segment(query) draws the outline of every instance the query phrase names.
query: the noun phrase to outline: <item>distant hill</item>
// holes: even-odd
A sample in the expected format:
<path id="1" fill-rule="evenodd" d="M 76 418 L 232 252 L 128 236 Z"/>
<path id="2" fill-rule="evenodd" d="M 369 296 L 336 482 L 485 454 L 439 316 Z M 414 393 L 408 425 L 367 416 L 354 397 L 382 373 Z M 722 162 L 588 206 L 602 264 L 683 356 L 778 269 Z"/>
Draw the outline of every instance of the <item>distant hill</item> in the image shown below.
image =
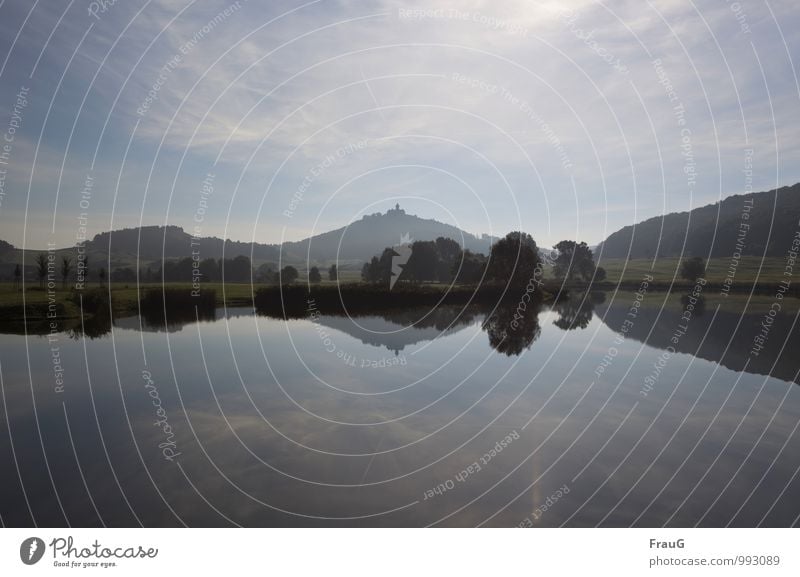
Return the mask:
<path id="1" fill-rule="evenodd" d="M 729 257 L 735 251 L 741 223 L 745 222 L 750 225 L 744 240 L 742 255 L 780 257 L 785 256 L 797 229 L 800 216 L 800 183 L 770 191 L 728 197 L 720 202 L 695 209 L 689 212 L 673 213 L 649 219 L 632 226 L 627 226 L 612 234 L 597 248 L 596 254 L 602 253 L 602 258 L 645 258 L 685 256 Z M 753 205 L 748 221 L 741 218 L 746 201 L 751 201 Z"/>
<path id="2" fill-rule="evenodd" d="M 146 226 L 139 228 L 124 229 L 97 234 L 86 246 L 93 252 L 108 254 L 110 246 L 112 255 L 126 255 L 135 259 L 137 254 L 142 261 L 157 261 L 163 258 L 179 258 L 191 256 L 193 249 L 199 250 L 202 258 L 222 258 L 224 254 L 227 259 L 242 255 L 250 256 L 252 250 L 254 261 L 277 261 L 279 250 L 277 245 L 224 240 L 216 237 L 205 237 L 195 238 L 178 226 Z"/>
<path id="3" fill-rule="evenodd" d="M 338 261 L 366 261 L 387 247 L 399 244 L 405 234 L 413 240 L 434 240 L 438 237 L 452 238 L 472 251 L 487 253 L 495 239 L 485 235 L 479 238 L 454 226 L 408 214 L 398 206 L 386 212 L 367 215 L 345 227 L 326 232 L 295 242 L 287 242 L 282 245 L 254 243 L 226 240 L 215 237 L 194 238 L 178 226 L 151 226 L 113 231 L 96 235 L 90 243 L 91 250 L 107 254 L 110 245 L 113 253 L 124 253 L 135 256 L 138 248 L 140 258 L 144 260 L 158 260 L 162 257 L 171 258 L 191 256 L 194 241 L 203 258 L 222 258 L 231 258 L 241 255 L 252 256 L 254 262 L 277 262 L 281 255 L 283 262 L 304 264 L 307 260 L 317 264 L 332 263 Z"/>
<path id="4" fill-rule="evenodd" d="M 467 249 L 485 254 L 489 252 L 491 245 L 497 238 L 484 235 L 479 238 L 454 226 L 431 219 L 424 219 L 417 216 L 408 214 L 398 206 L 384 214 L 378 213 L 367 215 L 347 226 L 311 237 L 298 242 L 283 243 L 283 255 L 285 260 L 305 262 L 310 249 L 311 261 L 326 262 L 333 262 L 337 259 L 347 261 L 364 261 L 381 252 L 384 248 L 400 244 L 401 238 L 407 235 L 413 241 L 419 240 L 424 241 L 434 240 L 438 237 L 451 238 Z"/>
<path id="5" fill-rule="evenodd" d="M 315 265 L 328 265 L 337 261 L 357 265 L 380 253 L 384 248 L 396 245 L 407 235 L 412 240 L 434 240 L 438 237 L 451 238 L 467 249 L 487 254 L 496 238 L 485 235 L 477 237 L 454 226 L 408 214 L 398 206 L 386 212 L 367 215 L 345 227 L 322 233 L 306 239 L 281 245 L 225 240 L 215 237 L 194 238 L 179 226 L 147 226 L 117 230 L 98 234 L 86 244 L 86 250 L 96 268 L 110 259 L 112 270 L 125 266 L 153 266 L 155 271 L 162 258 L 170 260 L 192 256 L 192 250 L 199 250 L 200 258 L 234 258 L 240 255 L 251 257 L 254 265 L 280 262 L 304 266 L 307 261 Z M 21 250 L 4 241 L 0 241 L 0 276 L 8 278 L 12 270 L 8 267 L 22 259 Z M 32 272 L 36 249 L 25 254 L 26 270 Z M 73 247 L 63 247 L 57 253 L 70 254 Z"/>

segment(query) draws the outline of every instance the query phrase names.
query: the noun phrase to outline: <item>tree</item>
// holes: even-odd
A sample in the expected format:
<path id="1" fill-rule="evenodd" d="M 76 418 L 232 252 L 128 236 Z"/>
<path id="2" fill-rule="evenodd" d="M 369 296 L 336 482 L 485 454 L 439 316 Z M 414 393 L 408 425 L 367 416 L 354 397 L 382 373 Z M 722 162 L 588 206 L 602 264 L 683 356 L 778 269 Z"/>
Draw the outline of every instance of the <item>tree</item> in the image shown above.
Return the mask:
<path id="1" fill-rule="evenodd" d="M 691 282 L 695 282 L 697 279 L 705 276 L 706 270 L 705 264 L 702 257 L 693 257 L 688 259 L 683 260 L 680 272 L 681 277 Z"/>
<path id="2" fill-rule="evenodd" d="M 330 281 L 337 281 L 338 279 L 338 271 L 337 266 L 336 264 L 332 264 L 328 270 L 328 277 Z"/>
<path id="3" fill-rule="evenodd" d="M 66 287 L 67 280 L 72 270 L 72 259 L 65 255 L 62 258 L 61 269 L 62 283 L 62 287 Z"/>
<path id="4" fill-rule="evenodd" d="M 367 282 L 372 282 L 371 275 L 372 269 L 371 262 L 365 262 L 362 267 L 361 275 L 362 281 Z M 373 261 L 377 261 L 377 257 L 373 257 Z"/>
<path id="5" fill-rule="evenodd" d="M 296 268 L 287 264 L 280 272 L 280 280 L 281 284 L 289 284 L 293 282 L 298 278 L 299 274 Z"/>
<path id="6" fill-rule="evenodd" d="M 105 281 L 106 273 L 105 269 L 102 266 L 99 270 L 98 275 L 100 282 L 101 286 L 103 286 Z"/>
<path id="7" fill-rule="evenodd" d="M 223 263 L 223 268 L 222 275 L 224 282 L 250 282 L 252 273 L 251 264 L 249 257 L 240 255 L 232 259 L 225 259 Z"/>
<path id="8" fill-rule="evenodd" d="M 47 276 L 48 270 L 48 256 L 44 253 L 38 253 L 37 258 L 36 256 L 37 275 L 39 282 L 40 288 L 44 288 L 44 282 Z"/>
<path id="9" fill-rule="evenodd" d="M 412 244 L 412 249 L 411 254 L 407 262 L 403 267 L 403 277 L 408 280 L 412 280 L 417 282 L 437 280 L 439 258 L 435 242 L 431 241 L 417 241 Z"/>
<path id="10" fill-rule="evenodd" d="M 89 273 L 90 269 L 89 264 L 89 259 L 88 255 L 86 255 L 83 261 L 83 278 L 84 282 L 88 285 L 89 279 Z M 80 266 L 77 268 L 80 269 Z"/>
<path id="11" fill-rule="evenodd" d="M 265 263 L 260 265 L 256 271 L 255 277 L 258 282 L 267 283 L 275 282 L 278 276 L 271 264 Z"/>
<path id="12" fill-rule="evenodd" d="M 20 265 L 17 263 L 14 270 L 14 287 L 16 288 L 19 286 L 21 279 L 22 274 Z"/>
<path id="13" fill-rule="evenodd" d="M 459 284 L 475 284 L 481 282 L 485 274 L 488 262 L 487 257 L 479 253 L 474 253 L 469 250 L 465 250 L 453 263 L 451 269 L 451 274 Z"/>
<path id="14" fill-rule="evenodd" d="M 309 269 L 308 276 L 308 281 L 311 283 L 318 283 L 322 280 L 320 272 L 318 267 L 314 266 Z"/>
<path id="15" fill-rule="evenodd" d="M 564 240 L 555 245 L 558 255 L 555 260 L 554 265 L 554 274 L 558 278 L 571 282 L 576 276 L 587 282 L 591 279 L 595 272 L 595 266 L 592 252 L 588 247 L 585 242 L 576 243 L 576 241 Z"/>
<path id="16" fill-rule="evenodd" d="M 217 263 L 215 259 L 211 258 L 208 258 L 201 261 L 198 266 L 201 280 L 208 282 L 214 282 L 219 280 Z"/>
<path id="17" fill-rule="evenodd" d="M 534 278 L 541 266 L 540 259 L 535 241 L 529 234 L 518 231 L 514 231 L 509 233 L 492 246 L 487 273 L 488 280 L 506 283 L 512 286 L 520 286 L 524 285 Z"/>
<path id="18" fill-rule="evenodd" d="M 606 280 L 607 276 L 606 270 L 602 267 L 598 267 L 595 269 L 594 280 L 596 282 L 602 282 Z"/>
<path id="19" fill-rule="evenodd" d="M 373 256 L 370 262 L 364 264 L 362 268 L 362 278 L 365 282 L 380 283 L 388 284 L 391 278 L 392 260 L 397 253 L 392 248 L 385 248 L 380 257 Z"/>
<path id="20" fill-rule="evenodd" d="M 453 266 L 460 261 L 462 254 L 461 246 L 455 241 L 449 238 L 438 237 L 435 242 L 439 262 L 437 268 L 437 275 L 439 282 L 448 283 L 452 281 L 454 276 L 454 270 Z"/>

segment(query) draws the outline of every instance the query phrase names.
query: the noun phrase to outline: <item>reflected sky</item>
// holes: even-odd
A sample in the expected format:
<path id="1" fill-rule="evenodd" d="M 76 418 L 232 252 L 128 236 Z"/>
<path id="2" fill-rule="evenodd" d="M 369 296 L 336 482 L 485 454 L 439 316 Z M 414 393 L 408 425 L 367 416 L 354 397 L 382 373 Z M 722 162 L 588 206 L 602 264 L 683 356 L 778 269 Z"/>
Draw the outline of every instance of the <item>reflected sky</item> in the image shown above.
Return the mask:
<path id="1" fill-rule="evenodd" d="M 1 335 L 3 426 L 0 447 L 4 476 L 0 513 L 5 525 L 234 525 L 657 526 L 792 525 L 800 512 L 799 451 L 800 389 L 785 376 L 800 367 L 790 354 L 796 335 L 789 328 L 796 312 L 785 309 L 772 339 L 774 378 L 732 366 L 763 310 L 755 300 L 750 314 L 710 299 L 666 362 L 660 335 L 669 334 L 682 313 L 680 296 L 649 295 L 631 331 L 619 331 L 631 294 L 583 295 L 515 317 L 514 307 L 466 310 L 443 307 L 421 324 L 421 310 L 353 318 L 334 316 L 287 320 L 252 315 L 249 309 L 220 310 L 214 319 L 172 326 L 168 331 L 139 330 L 139 319 L 117 319 L 106 334 L 92 338 L 59 333 L 53 337 Z M 743 320 L 733 332 L 729 317 Z"/>

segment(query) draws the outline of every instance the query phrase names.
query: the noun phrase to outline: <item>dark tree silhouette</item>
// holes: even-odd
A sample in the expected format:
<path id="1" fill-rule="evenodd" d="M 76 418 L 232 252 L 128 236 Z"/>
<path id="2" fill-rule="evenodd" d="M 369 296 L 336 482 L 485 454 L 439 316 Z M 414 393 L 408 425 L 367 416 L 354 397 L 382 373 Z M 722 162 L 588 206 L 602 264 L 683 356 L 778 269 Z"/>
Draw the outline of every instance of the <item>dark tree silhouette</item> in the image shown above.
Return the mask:
<path id="1" fill-rule="evenodd" d="M 40 288 L 44 288 L 44 282 L 47 276 L 48 270 L 48 256 L 44 253 L 38 253 L 35 261 L 37 268 L 37 277 L 39 281 Z"/>
<path id="2" fill-rule="evenodd" d="M 429 281 L 435 281 L 438 277 L 439 255 L 438 255 L 436 243 L 432 241 L 417 241 L 412 244 L 412 251 L 409 260 L 403 267 L 402 276 L 403 280 L 411 280 L 416 282 Z"/>
<path id="3" fill-rule="evenodd" d="M 374 256 L 369 263 L 366 263 L 362 269 L 362 278 L 365 282 L 378 283 L 384 283 L 388 284 L 391 277 L 391 268 L 392 258 L 397 255 L 392 248 L 385 248 L 380 257 Z"/>
<path id="4" fill-rule="evenodd" d="M 66 287 L 67 281 L 72 270 L 72 259 L 66 255 L 62 256 L 61 271 L 62 283 L 62 287 Z"/>
<path id="5" fill-rule="evenodd" d="M 435 241 L 416 241 L 411 246 L 411 253 L 406 263 L 401 265 L 399 280 L 410 282 L 435 282 L 449 283 L 455 280 L 460 283 L 476 283 L 483 278 L 488 262 L 487 257 L 465 250 L 462 255 L 461 246 L 454 240 L 439 236 Z M 393 257 L 399 256 L 397 251 L 387 247 L 380 256 L 376 256 L 362 266 L 362 281 L 375 283 L 386 282 L 390 278 Z M 526 235 L 534 247 L 535 243 Z"/>
<path id="6" fill-rule="evenodd" d="M 482 254 L 472 252 L 466 249 L 451 266 L 451 273 L 459 284 L 473 284 L 481 282 L 485 274 L 488 262 L 487 257 Z"/>
<path id="7" fill-rule="evenodd" d="M 488 267 L 487 276 L 489 280 L 497 282 L 508 283 L 512 286 L 523 286 L 536 276 L 536 272 L 540 267 L 540 259 L 535 241 L 529 234 L 517 231 L 512 231 L 492 246 Z"/>
<path id="8" fill-rule="evenodd" d="M 271 265 L 266 263 L 259 266 L 256 272 L 255 277 L 258 282 L 267 283 L 276 282 L 278 276 Z"/>
<path id="9" fill-rule="evenodd" d="M 21 282 L 21 278 L 22 274 L 20 265 L 17 263 L 14 270 L 14 287 L 17 288 Z"/>
<path id="10" fill-rule="evenodd" d="M 602 267 L 598 267 L 595 269 L 594 280 L 596 282 L 602 282 L 606 280 L 607 276 L 606 270 Z"/>
<path id="11" fill-rule="evenodd" d="M 280 270 L 280 280 L 281 284 L 290 284 L 298 278 L 299 274 L 296 268 L 290 265 L 289 265 Z"/>
<path id="12" fill-rule="evenodd" d="M 314 266 L 309 269 L 308 276 L 308 281 L 311 283 L 318 283 L 322 280 L 320 272 L 318 267 Z"/>
<path id="13" fill-rule="evenodd" d="M 328 277 L 330 281 L 337 281 L 338 279 L 338 271 L 337 266 L 336 264 L 332 264 L 328 270 Z"/>
<path id="14" fill-rule="evenodd" d="M 702 257 L 691 257 L 693 258 L 684 259 L 681 266 L 680 274 L 683 279 L 693 282 L 705 275 L 706 269 L 704 261 Z"/>
<path id="15" fill-rule="evenodd" d="M 230 260 L 225 259 L 224 264 L 224 276 L 223 280 L 226 282 L 250 282 L 252 272 L 251 263 L 249 257 L 242 255 L 240 255 Z"/>
<path id="16" fill-rule="evenodd" d="M 586 281 L 590 281 L 595 271 L 595 266 L 592 252 L 588 247 L 585 242 L 576 243 L 575 241 L 563 240 L 554 246 L 558 253 L 553 266 L 555 276 L 568 282 L 573 281 L 576 277 Z"/>
<path id="17" fill-rule="evenodd" d="M 457 265 L 461 258 L 462 252 L 460 244 L 450 238 L 438 237 L 435 242 L 438 256 L 437 275 L 439 282 L 447 283 L 452 282 L 454 275 L 454 265 Z"/>
<path id="18" fill-rule="evenodd" d="M 201 281 L 210 282 L 219 281 L 219 275 L 218 266 L 216 260 L 212 258 L 203 259 L 199 264 L 198 269 L 200 273 L 200 277 Z"/>

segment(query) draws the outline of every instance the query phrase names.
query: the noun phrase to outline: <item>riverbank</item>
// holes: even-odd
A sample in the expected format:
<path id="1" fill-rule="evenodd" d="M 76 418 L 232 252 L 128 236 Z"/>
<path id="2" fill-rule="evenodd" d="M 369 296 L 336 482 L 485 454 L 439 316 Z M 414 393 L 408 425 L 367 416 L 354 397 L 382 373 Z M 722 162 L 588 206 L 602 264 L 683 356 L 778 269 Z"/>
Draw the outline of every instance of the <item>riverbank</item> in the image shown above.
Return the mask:
<path id="1" fill-rule="evenodd" d="M 348 283 L 325 282 L 309 285 L 300 282 L 282 287 L 275 285 L 252 285 L 248 283 L 203 283 L 198 291 L 189 283 L 144 284 L 140 286 L 118 283 L 90 287 L 81 292 L 59 287 L 52 291 L 28 285 L 25 292 L 9 283 L 0 283 L 0 320 L 5 326 L 44 323 L 51 318 L 61 322 L 76 321 L 101 313 L 122 316 L 141 313 L 156 316 L 165 313 L 183 316 L 219 307 L 252 306 L 268 315 L 303 316 L 312 305 L 324 312 L 341 313 L 380 309 L 389 310 L 419 306 L 478 304 L 488 302 L 529 300 L 533 296 L 536 300 L 547 302 L 587 291 L 636 291 L 644 278 L 650 278 L 648 290 L 652 292 L 670 292 L 678 294 L 690 290 L 693 284 L 683 280 L 672 282 L 657 278 L 644 270 L 640 277 L 627 277 L 621 282 L 607 281 L 588 286 L 584 283 L 570 283 L 563 286 L 553 279 L 547 279 L 532 292 L 523 287 L 511 287 L 489 284 L 479 286 L 399 283 L 390 290 L 383 285 L 352 282 Z M 742 280 L 733 284 L 727 292 L 731 295 L 774 295 L 778 284 L 773 282 L 753 284 Z M 705 295 L 720 294 L 725 286 L 722 282 L 709 280 L 704 289 Z M 800 283 L 788 287 L 787 296 L 800 297 Z M 167 295 L 166 305 L 159 295 L 163 293 Z"/>

